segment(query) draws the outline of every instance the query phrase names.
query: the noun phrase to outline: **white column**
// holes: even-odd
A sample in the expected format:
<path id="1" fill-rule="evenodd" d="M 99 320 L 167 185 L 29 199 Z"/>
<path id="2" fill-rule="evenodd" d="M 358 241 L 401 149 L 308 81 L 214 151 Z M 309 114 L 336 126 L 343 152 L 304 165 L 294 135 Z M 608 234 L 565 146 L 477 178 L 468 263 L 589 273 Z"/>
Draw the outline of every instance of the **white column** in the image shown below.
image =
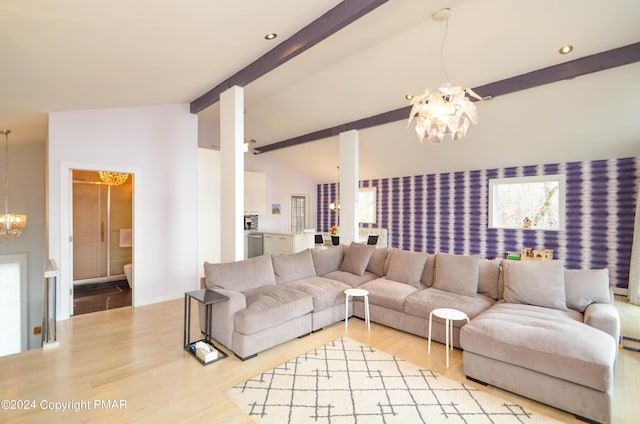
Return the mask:
<path id="1" fill-rule="evenodd" d="M 340 243 L 348 245 L 353 241 L 358 241 L 358 229 L 357 210 L 356 205 L 358 193 L 359 169 L 359 132 L 355 130 L 344 132 L 339 134 L 340 173 L 340 192 L 339 196 L 340 202 Z"/>
<path id="2" fill-rule="evenodd" d="M 244 201 L 244 155 L 243 151 L 244 131 L 244 107 L 243 88 L 234 85 L 220 95 L 220 138 L 221 180 L 221 202 L 220 211 L 221 225 L 220 250 L 222 262 L 230 262 L 244 259 L 244 238 L 243 223 Z"/>

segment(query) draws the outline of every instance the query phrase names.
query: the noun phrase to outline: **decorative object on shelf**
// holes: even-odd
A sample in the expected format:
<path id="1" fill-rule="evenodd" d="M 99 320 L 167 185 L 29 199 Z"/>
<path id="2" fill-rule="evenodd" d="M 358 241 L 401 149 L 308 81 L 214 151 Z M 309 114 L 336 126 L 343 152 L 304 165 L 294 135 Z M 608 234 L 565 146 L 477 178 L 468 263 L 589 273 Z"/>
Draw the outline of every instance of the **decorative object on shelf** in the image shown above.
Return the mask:
<path id="1" fill-rule="evenodd" d="M 337 213 L 339 213 L 340 205 L 339 197 L 340 183 L 340 168 L 341 167 L 337 166 L 338 171 L 338 175 L 337 194 L 336 199 L 329 204 L 329 209 Z"/>
<path id="2" fill-rule="evenodd" d="M 447 135 L 455 141 L 465 136 L 471 123 L 476 124 L 478 120 L 476 106 L 466 95 L 482 100 L 483 99 L 469 88 L 464 89 L 459 86 L 453 86 L 448 82 L 444 82 L 438 90 L 430 92 L 427 88 L 422 96 L 407 96 L 411 101 L 412 106 L 407 126 L 416 118 L 416 125 L 415 129 L 421 143 L 426 139 L 432 142 L 442 142 Z M 447 81 L 449 80 L 444 65 L 444 48 L 448 27 L 448 19 L 451 14 L 451 9 L 445 8 L 433 13 L 432 17 L 434 21 L 444 22 L 444 34 L 442 38 L 440 57 L 442 71 Z"/>
<path id="3" fill-rule="evenodd" d="M 329 229 L 329 230 L 331 234 L 332 235 L 336 235 L 338 230 L 338 227 L 336 226 L 331 226 Z"/>
<path id="4" fill-rule="evenodd" d="M 521 260 L 553 260 L 554 249 L 542 249 L 538 250 L 527 247 L 521 249 L 520 256 Z"/>
<path id="5" fill-rule="evenodd" d="M 3 241 L 11 241 L 22 234 L 22 230 L 26 228 L 27 220 L 26 214 L 17 214 L 9 213 L 8 203 L 9 191 L 9 169 L 8 146 L 8 136 L 11 132 L 11 130 L 6 129 L 0 131 L 5 137 L 5 169 L 4 192 L 4 214 L 0 215 L 0 236 Z"/>
<path id="6" fill-rule="evenodd" d="M 126 173 L 121 173 L 106 171 L 99 171 L 99 174 L 101 181 L 107 184 L 116 186 L 124 184 L 130 175 Z"/>
<path id="7" fill-rule="evenodd" d="M 530 228 L 532 222 L 530 218 L 529 217 L 525 217 L 525 219 L 523 221 L 523 228 L 526 229 Z"/>

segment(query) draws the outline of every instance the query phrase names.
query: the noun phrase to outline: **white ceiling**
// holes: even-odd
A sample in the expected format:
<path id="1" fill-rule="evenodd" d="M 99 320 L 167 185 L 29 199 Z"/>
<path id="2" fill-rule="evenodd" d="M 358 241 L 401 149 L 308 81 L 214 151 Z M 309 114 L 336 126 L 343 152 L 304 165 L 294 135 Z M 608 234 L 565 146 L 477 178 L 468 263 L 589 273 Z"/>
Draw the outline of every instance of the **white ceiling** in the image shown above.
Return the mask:
<path id="1" fill-rule="evenodd" d="M 536 1 L 490 0 L 392 0 L 270 73 L 245 87 L 245 137 L 257 139 L 257 147 L 406 106 L 404 94 L 437 87 L 444 79 L 440 63 L 441 24 L 430 19 L 431 13 L 445 6 L 452 9 L 444 52 L 444 66 L 451 81 L 470 88 L 640 41 L 640 3 L 636 0 L 540 0 Z M 338 0 L 291 1 L 150 0 L 95 2 L 83 0 L 4 0 L 0 8 L 0 50 L 3 56 L 0 84 L 0 127 L 12 129 L 12 140 L 26 142 L 46 139 L 47 112 L 191 102 L 338 4 Z M 500 97 L 478 104 L 480 121 L 461 142 L 421 145 L 404 121 L 360 131 L 361 179 L 556 161 L 582 160 L 640 154 L 640 130 L 633 124 L 640 97 L 640 66 L 634 64 Z M 258 157 L 283 163 L 319 182 L 336 180 L 337 137 L 263 154 Z M 213 130 L 201 134 L 215 134 L 218 108 L 216 104 L 200 114 L 201 125 Z M 566 42 L 576 46 L 571 56 L 560 56 L 557 49 Z M 200 146 L 218 145 L 215 135 L 202 135 Z M 270 43 L 262 38 L 267 32 L 277 32 L 280 37 Z"/>

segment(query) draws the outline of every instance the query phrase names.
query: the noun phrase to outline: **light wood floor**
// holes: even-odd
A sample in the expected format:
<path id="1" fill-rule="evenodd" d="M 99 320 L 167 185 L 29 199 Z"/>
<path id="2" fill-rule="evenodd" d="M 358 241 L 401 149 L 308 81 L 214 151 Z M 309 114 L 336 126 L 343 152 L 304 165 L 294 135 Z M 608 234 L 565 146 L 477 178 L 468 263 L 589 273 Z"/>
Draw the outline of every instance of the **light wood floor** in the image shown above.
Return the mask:
<path id="1" fill-rule="evenodd" d="M 306 337 L 289 342 L 259 354 L 256 358 L 243 362 L 233 356 L 204 367 L 182 349 L 183 323 L 183 300 L 177 300 L 136 308 L 124 308 L 78 316 L 59 324 L 59 348 L 47 350 L 34 350 L 0 359 L 0 400 L 35 401 L 35 410 L 0 410 L 0 422 L 159 422 L 180 422 L 245 423 L 250 421 L 225 394 L 226 389 L 286 361 L 344 335 L 344 323 L 339 323 Z M 427 340 L 372 323 L 369 334 L 363 321 L 351 318 L 348 337 L 459 381 L 465 381 L 461 366 L 462 354 L 458 349 L 452 354 L 451 368 L 445 369 L 444 346 L 436 342 L 432 346 L 432 354 L 427 356 Z M 639 423 L 640 417 L 637 407 L 640 396 L 640 353 L 621 349 L 616 370 L 614 423 Z M 535 411 L 569 423 L 578 422 L 570 415 L 492 387 L 467 383 L 510 401 L 515 401 Z M 616 301 L 623 323 L 623 334 L 640 338 L 640 307 L 630 305 L 621 298 Z M 42 409 L 55 406 L 54 401 L 69 404 L 80 411 L 56 412 Z M 123 409 L 96 407 L 93 400 L 114 402 Z M 195 321 L 191 332 L 194 338 L 198 336 Z"/>

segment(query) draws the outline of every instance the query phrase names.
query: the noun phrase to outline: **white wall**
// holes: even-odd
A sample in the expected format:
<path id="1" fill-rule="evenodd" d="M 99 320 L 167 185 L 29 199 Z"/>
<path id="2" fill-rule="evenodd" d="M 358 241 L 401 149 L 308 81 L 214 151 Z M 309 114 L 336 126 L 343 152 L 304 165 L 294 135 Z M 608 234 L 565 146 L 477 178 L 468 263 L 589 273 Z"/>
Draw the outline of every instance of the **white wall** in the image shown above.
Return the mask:
<path id="1" fill-rule="evenodd" d="M 49 256 L 57 261 L 60 271 L 60 293 L 67 293 L 71 283 L 69 228 L 69 169 L 77 168 L 110 170 L 134 173 L 134 247 L 133 252 L 134 278 L 133 303 L 138 306 L 178 297 L 197 286 L 197 191 L 198 183 L 197 164 L 197 117 L 189 113 L 189 104 L 51 113 L 49 122 L 48 178 Z M 68 317 L 69 296 L 60 297 L 59 319 Z"/>
<path id="2" fill-rule="evenodd" d="M 205 149 L 201 148 L 198 151 L 198 259 L 197 263 L 198 269 L 198 278 L 204 277 L 204 269 L 203 265 L 205 261 L 212 263 L 219 263 L 221 257 L 220 232 L 220 152 L 216 150 Z"/>
<path id="3" fill-rule="evenodd" d="M 308 194 L 310 199 L 309 212 L 309 225 L 313 227 L 316 221 L 316 182 L 296 172 L 290 170 L 287 166 L 276 160 L 267 153 L 257 155 L 245 153 L 245 171 L 264 172 L 266 176 L 266 213 L 258 217 L 260 231 L 290 232 L 290 198 L 292 194 Z M 271 210 L 272 204 L 281 204 L 281 215 L 272 215 Z"/>

